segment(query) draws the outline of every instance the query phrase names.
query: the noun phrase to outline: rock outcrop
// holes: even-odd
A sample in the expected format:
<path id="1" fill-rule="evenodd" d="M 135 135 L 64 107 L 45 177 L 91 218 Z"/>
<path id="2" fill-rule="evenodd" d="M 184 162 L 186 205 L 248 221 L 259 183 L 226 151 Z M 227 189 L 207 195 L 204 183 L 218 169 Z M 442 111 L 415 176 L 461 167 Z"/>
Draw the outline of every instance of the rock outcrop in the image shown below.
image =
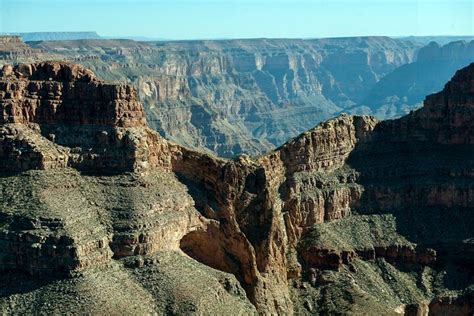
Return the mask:
<path id="1" fill-rule="evenodd" d="M 56 169 L 74 168 L 84 173 L 118 175 L 126 172 L 145 173 L 158 169 L 166 171 L 170 169 L 170 157 L 163 149 L 168 146 L 157 134 L 147 128 L 142 107 L 136 99 L 136 93 L 131 87 L 123 85 L 109 85 L 97 80 L 92 72 L 74 64 L 52 62 L 36 64 L 20 64 L 12 68 L 8 66 L 3 67 L 0 84 L 1 140 L 0 158 L 2 162 L 0 171 L 9 174 L 31 170 L 50 170 L 53 176 Z M 161 198 L 154 201 L 141 201 L 137 207 L 127 208 L 123 205 L 107 205 L 116 212 L 126 212 L 127 223 L 113 222 L 108 225 L 117 225 L 121 227 L 111 238 L 105 227 L 90 222 L 90 227 L 95 233 L 80 231 L 79 240 L 84 232 L 99 238 L 86 241 L 76 241 L 74 236 L 56 234 L 72 224 L 87 227 L 92 215 L 76 218 L 76 214 L 61 213 L 59 218 L 23 217 L 5 208 L 3 223 L 20 228 L 24 233 L 7 231 L 3 236 L 7 253 L 3 266 L 26 270 L 34 274 L 43 273 L 44 269 L 53 272 L 80 269 L 106 261 L 113 255 L 117 257 L 154 252 L 158 249 L 179 248 L 179 239 L 194 225 L 199 225 L 198 215 L 192 216 L 193 203 L 179 198 L 182 194 L 177 194 L 175 202 L 171 192 L 159 193 L 157 188 L 149 190 L 144 188 L 137 197 L 144 194 L 160 194 Z M 123 181 L 124 186 L 142 185 L 146 187 L 157 180 L 155 176 L 140 183 L 135 180 Z M 49 199 L 61 198 L 53 196 L 56 188 L 49 188 L 46 182 L 46 189 L 53 192 L 44 202 L 40 197 L 37 203 L 41 206 L 45 203 L 47 214 Z M 73 172 L 70 179 L 72 187 L 83 185 Z M 166 209 L 174 209 L 175 218 L 169 218 L 159 213 Z M 34 195 L 44 191 L 37 187 L 25 189 Z M 174 235 L 164 238 L 166 228 L 174 231 Z M 147 224 L 139 222 L 134 217 L 147 218 Z M 99 252 L 102 259 L 98 259 L 94 252 Z M 145 210 L 140 203 L 147 203 Z M 104 185 L 103 192 L 110 190 Z M 98 201 L 90 201 L 94 206 Z"/>
<path id="2" fill-rule="evenodd" d="M 5 35 L 0 35 L 0 62 L 5 61 L 11 62 L 21 60 L 30 60 L 38 58 L 42 55 L 41 50 L 33 48 L 23 42 L 19 36 Z"/>
<path id="3" fill-rule="evenodd" d="M 2 128 L 2 149 L 0 153 L 3 163 L 2 168 L 9 171 L 72 166 L 77 169 L 94 171 L 98 170 L 116 172 L 144 170 L 158 164 L 169 168 L 169 157 L 159 156 L 160 146 L 167 145 L 147 127 L 142 105 L 137 101 L 136 93 L 130 86 L 106 84 L 96 79 L 92 72 L 76 64 L 55 63 L 19 64 L 13 68 L 7 64 L 1 71 L 0 92 L 1 103 L 0 108 Z"/>
<path id="4" fill-rule="evenodd" d="M 42 63 L 33 65 L 27 64 L 20 64 L 13 68 L 8 65 L 4 66 L 0 75 L 6 79 L 2 83 L 2 112 L 1 123 L 21 123 L 25 124 L 34 123 L 44 125 L 48 124 L 113 126 L 120 127 L 144 126 L 145 120 L 141 106 L 137 100 L 135 91 L 131 87 L 124 85 L 108 85 L 98 81 L 91 71 L 87 70 L 80 66 L 57 63 Z"/>
<path id="5" fill-rule="evenodd" d="M 147 127 L 142 108 L 133 89 L 124 85 L 109 85 L 97 80 L 91 72 L 77 65 L 49 62 L 3 68 L 0 83 L 1 149 L 0 270 L 29 272 L 37 280 L 47 275 L 78 282 L 92 273 L 126 275 L 127 291 L 139 291 L 142 298 L 151 297 L 145 305 L 156 312 L 169 312 L 175 302 L 188 298 L 199 313 L 220 313 L 227 303 L 237 306 L 233 313 L 257 312 L 265 314 L 360 312 L 401 313 L 451 311 L 460 315 L 474 310 L 468 291 L 473 282 L 472 239 L 474 192 L 474 64 L 458 72 L 440 93 L 427 97 L 423 108 L 397 120 L 379 122 L 372 117 L 343 115 L 323 123 L 265 155 L 255 158 L 244 155 L 228 160 L 197 152 L 169 142 Z M 213 285 L 208 289 L 194 289 L 193 280 L 182 279 L 173 286 L 161 280 L 176 280 L 176 271 Z M 216 306 L 202 305 L 207 293 L 216 293 Z M 165 310 L 159 303 L 163 294 L 167 297 Z M 168 261 L 169 251 L 181 259 Z M 35 285 L 45 292 L 52 285 Z M 455 296 L 444 299 L 446 291 Z M 2 296 L 14 300 L 9 293 Z"/>

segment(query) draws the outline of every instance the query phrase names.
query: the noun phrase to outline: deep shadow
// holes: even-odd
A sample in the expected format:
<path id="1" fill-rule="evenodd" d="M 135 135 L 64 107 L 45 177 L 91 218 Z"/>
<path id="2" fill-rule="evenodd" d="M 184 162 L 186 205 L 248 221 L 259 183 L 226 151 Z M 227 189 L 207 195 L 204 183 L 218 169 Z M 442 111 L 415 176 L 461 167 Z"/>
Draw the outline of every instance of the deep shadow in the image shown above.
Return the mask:
<path id="1" fill-rule="evenodd" d="M 57 276 L 33 276 L 24 272 L 20 271 L 15 271 L 3 271 L 0 275 L 0 298 L 9 297 L 13 295 L 24 294 L 32 292 L 50 284 L 67 278 L 65 277 L 62 278 Z"/>
<path id="2" fill-rule="evenodd" d="M 474 242 L 470 241 L 474 232 L 474 183 L 473 179 L 474 163 L 474 148 L 470 145 L 442 145 L 434 142 L 428 131 L 420 129 L 412 131 L 410 136 L 403 138 L 396 134 L 385 125 L 395 125 L 402 120 L 379 123 L 370 136 L 358 143 L 348 159 L 348 164 L 360 173 L 358 181 L 364 188 L 362 196 L 356 204 L 355 211 L 361 214 L 392 214 L 396 217 L 397 232 L 411 242 L 415 243 L 421 248 L 433 248 L 437 253 L 437 267 L 446 271 L 446 287 L 460 289 L 474 282 Z"/>

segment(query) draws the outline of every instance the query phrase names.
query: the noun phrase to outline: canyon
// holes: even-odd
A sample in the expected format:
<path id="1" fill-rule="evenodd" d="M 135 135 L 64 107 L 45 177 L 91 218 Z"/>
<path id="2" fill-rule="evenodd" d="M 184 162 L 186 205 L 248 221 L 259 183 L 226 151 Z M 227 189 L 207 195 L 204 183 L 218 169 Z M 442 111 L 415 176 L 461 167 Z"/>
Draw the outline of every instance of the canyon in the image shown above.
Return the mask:
<path id="1" fill-rule="evenodd" d="M 259 154 L 278 146 L 321 121 L 331 118 L 346 108 L 356 105 L 377 81 L 398 67 L 414 60 L 417 45 L 382 37 L 310 40 L 274 40 L 270 39 L 244 40 L 157 42 L 139 42 L 124 40 L 46 41 L 31 44 L 34 48 L 80 63 L 93 70 L 102 79 L 123 82 L 127 81 L 137 88 L 151 127 L 160 132 L 165 138 L 189 147 L 214 153 L 222 157 L 230 158 L 242 153 Z"/>
<path id="2" fill-rule="evenodd" d="M 195 41 L 141 42 L 127 40 L 93 40 L 28 42 L 30 46 L 54 57 L 49 59 L 77 62 L 92 70 L 103 80 L 132 84 L 137 89 L 139 98 L 144 105 L 150 126 L 167 139 L 191 148 L 229 158 L 244 153 L 251 155 L 261 154 L 277 147 L 320 122 L 344 113 L 362 115 L 375 115 L 379 120 L 400 117 L 421 106 L 424 97 L 441 89 L 454 72 L 474 61 L 471 43 L 462 41 L 449 43 L 443 46 L 434 43 L 424 46 L 417 42 L 385 37 L 355 37 L 306 40 L 286 39 L 270 39 Z"/>
<path id="3" fill-rule="evenodd" d="M 360 115 L 373 115 L 379 119 L 400 117 L 421 106 L 424 97 L 439 90 L 455 71 L 474 61 L 472 43 L 463 41 L 452 42 L 442 46 L 434 42 L 425 46 L 415 39 L 394 39 L 386 37 L 355 37 L 306 40 L 286 39 L 260 39 L 238 40 L 138 42 L 131 40 L 84 39 L 78 40 L 17 42 L 14 46 L 0 44 L 0 50 L 5 52 L 4 63 L 63 60 L 81 64 L 94 71 L 99 78 L 110 82 L 132 84 L 137 90 L 139 99 L 144 105 L 149 125 L 167 139 L 190 148 L 228 158 L 241 154 L 258 155 L 275 148 L 320 122 L 344 113 Z"/>
<path id="4" fill-rule="evenodd" d="M 474 63 L 458 71 L 440 92 L 427 96 L 422 107 L 400 118 L 379 122 L 375 117 L 343 114 L 320 123 L 273 150 L 255 157 L 243 153 L 229 160 L 177 144 L 160 136 L 145 109 L 152 105 L 140 103 L 140 91 L 127 84 L 106 83 L 84 66 L 67 62 L 40 62 L 3 66 L 0 75 L 0 264 L 1 278 L 0 309 L 2 313 L 197 314 L 308 314 L 469 315 L 474 312 L 474 216 Z M 261 69 L 270 62 L 289 64 L 288 57 L 266 57 Z M 380 74 L 391 71 L 374 62 L 373 66 Z M 249 63 L 238 67 L 255 67 L 252 55 Z M 187 94 L 180 90 L 177 97 Z"/>
<path id="5" fill-rule="evenodd" d="M 383 118 L 387 118 L 395 116 L 403 110 L 413 108 L 415 104 L 420 104 L 426 95 L 430 94 L 442 88 L 445 82 L 459 69 L 473 62 L 474 58 L 474 42 L 456 41 L 441 46 L 435 42 L 432 42 L 418 50 L 417 57 L 415 62 L 403 65 L 395 70 L 391 73 L 380 80 L 366 97 L 362 103 L 370 105 L 372 112 L 376 117 Z"/>

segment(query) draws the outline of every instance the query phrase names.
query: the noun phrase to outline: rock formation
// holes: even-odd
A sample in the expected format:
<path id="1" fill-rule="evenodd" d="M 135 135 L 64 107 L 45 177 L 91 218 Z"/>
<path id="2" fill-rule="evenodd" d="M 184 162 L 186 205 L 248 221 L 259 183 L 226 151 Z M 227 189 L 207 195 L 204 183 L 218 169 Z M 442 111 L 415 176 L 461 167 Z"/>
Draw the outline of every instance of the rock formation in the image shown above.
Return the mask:
<path id="1" fill-rule="evenodd" d="M 441 46 L 435 42 L 433 42 L 419 49 L 417 57 L 415 61 L 401 66 L 380 80 L 372 89 L 361 103 L 371 108 L 374 115 L 383 118 L 405 114 L 411 110 L 422 105 L 422 102 L 426 95 L 431 94 L 441 89 L 446 81 L 459 69 L 468 65 L 474 61 L 474 41 L 457 41 Z"/>
<path id="2" fill-rule="evenodd" d="M 25 47 L 38 53 L 4 60 L 12 62 L 47 60 L 67 60 L 80 63 L 93 70 L 102 79 L 131 83 L 137 90 L 139 99 L 144 105 L 149 124 L 167 139 L 185 146 L 229 158 L 241 153 L 253 155 L 264 153 L 322 121 L 343 112 L 357 114 L 372 114 L 380 119 L 399 117 L 421 106 L 425 96 L 438 91 L 456 70 L 473 62 L 472 43 L 460 41 L 441 46 L 434 42 L 424 47 L 406 40 L 376 37 L 307 40 L 229 40 L 223 41 L 141 42 L 122 40 L 89 39 L 73 41 L 48 41 L 24 43 L 20 42 L 3 47 L 7 55 Z"/>
<path id="3" fill-rule="evenodd" d="M 402 65 L 414 61 L 418 46 L 409 42 L 383 37 L 362 37 L 309 40 L 283 40 L 271 39 L 210 41 L 137 42 L 129 40 L 50 41 L 30 44 L 35 48 L 79 62 L 90 68 L 103 79 L 129 81 L 137 88 L 140 99 L 144 104 L 150 126 L 167 139 L 192 148 L 212 152 L 220 156 L 229 158 L 241 153 L 260 154 L 282 144 L 291 138 L 340 112 L 360 103 L 375 84 L 382 78 Z"/>
<path id="4" fill-rule="evenodd" d="M 66 63 L 49 62 L 2 67 L 0 83 L 0 172 L 0 271 L 16 271 L 0 279 L 13 288 L 1 290 L 0 303 L 1 312 L 24 311 L 40 303 L 36 297 L 57 298 L 71 302 L 73 312 L 90 310 L 94 313 L 219 313 L 304 314 L 319 313 L 434 314 L 451 313 L 461 315 L 474 312 L 472 284 L 474 208 L 474 64 L 459 71 L 441 92 L 427 97 L 423 108 L 397 120 L 379 122 L 372 117 L 343 115 L 318 125 L 267 154 L 256 158 L 242 155 L 232 160 L 221 159 L 168 142 L 147 126 L 143 110 L 134 89 L 128 86 L 105 84 L 82 66 Z M 22 288 L 14 280 L 24 280 L 23 272 L 33 275 Z M 43 312 L 58 312 L 58 305 L 40 306 Z M 99 306 L 88 297 L 93 295 L 105 303 Z M 80 301 L 71 299 L 67 293 L 76 293 Z M 84 284 L 94 284 L 96 292 Z"/>
<path id="5" fill-rule="evenodd" d="M 20 64 L 13 68 L 8 65 L 4 66 L 1 73 L 4 79 L 0 84 L 2 103 L 0 107 L 3 145 L 2 154 L 5 170 L 46 169 L 50 168 L 72 166 L 82 170 L 137 171 L 141 168 L 147 169 L 147 163 L 167 165 L 157 155 L 149 149 L 161 146 L 160 141 L 155 142 L 150 139 L 158 137 L 145 127 L 145 119 L 141 104 L 136 100 L 136 93 L 130 86 L 105 84 L 96 79 L 92 72 L 76 65 L 60 63 L 42 63 L 38 64 Z"/>
<path id="6" fill-rule="evenodd" d="M 23 42 L 19 36 L 0 35 L 0 62 L 4 61 L 8 61 L 10 62 L 19 60 L 23 60 L 39 58 L 41 54 L 41 50 L 33 48 Z"/>

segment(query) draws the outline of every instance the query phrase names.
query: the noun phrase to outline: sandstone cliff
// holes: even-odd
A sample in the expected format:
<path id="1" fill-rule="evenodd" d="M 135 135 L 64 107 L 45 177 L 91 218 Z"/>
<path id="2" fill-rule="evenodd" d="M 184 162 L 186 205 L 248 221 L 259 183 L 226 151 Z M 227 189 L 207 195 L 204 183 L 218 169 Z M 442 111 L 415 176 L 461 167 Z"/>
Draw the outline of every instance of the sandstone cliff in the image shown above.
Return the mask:
<path id="1" fill-rule="evenodd" d="M 344 115 L 320 124 L 267 154 L 256 158 L 243 155 L 227 161 L 168 142 L 146 126 L 142 108 L 133 89 L 125 85 L 110 85 L 96 79 L 94 74 L 80 66 L 64 63 L 40 63 L 3 67 L 0 83 L 1 143 L 0 270 L 17 272 L 2 276 L 2 281 L 12 287 L 1 291 L 0 306 L 5 313 L 15 307 L 24 312 L 41 303 L 39 298 L 68 300 L 76 310 L 97 313 L 254 313 L 307 314 L 316 313 L 435 314 L 449 313 L 461 315 L 473 312 L 473 273 L 474 137 L 474 64 L 458 72 L 442 91 L 427 98 L 423 108 L 397 120 L 378 122 L 373 117 Z M 40 309 L 44 312 L 58 312 L 60 307 L 52 302 Z M 95 296 L 105 303 L 100 305 L 89 298 Z M 34 276 L 26 282 L 22 273 L 29 273 Z M 77 293 L 78 301 L 67 293 Z"/>

